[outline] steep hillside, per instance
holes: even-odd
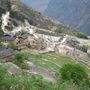
[[[17,23],[18,21],[20,24],[20,21],[24,21],[24,19],[28,19],[28,20],[30,23],[31,24],[42,28],[51,29],[58,26],[58,23],[54,23],[56,22],[50,20],[50,19],[47,18],[42,16],[39,12],[34,11],[33,9],[28,7],[24,4],[22,3],[18,0],[7,0],[3,1],[5,0],[0,0],[0,7],[1,13],[0,13],[1,15],[3,11],[4,12],[8,10],[10,10],[12,20]]]
[[[70,26],[75,28],[77,30],[85,33],[89,35],[90,35],[90,30],[89,32],[90,26],[90,9],[89,11],[90,5],[90,0],[51,0],[47,8],[44,13],[44,14],[57,20]]]
[[[38,12],[33,10],[33,9],[27,6],[18,0],[4,0],[6,1],[2,0],[0,2],[0,13],[1,11],[0,15],[1,14],[0,16],[2,16],[2,13],[6,13],[8,10],[10,13],[10,20],[12,23],[12,27],[13,25],[16,26],[21,25],[24,20],[27,19],[30,24],[38,27],[41,28],[54,31],[61,33],[66,33],[71,35],[75,35],[78,33],[76,32],[71,28],[64,25],[63,24],[56,21],[48,18],[41,15],[42,14]]]
[[[81,33],[73,31],[73,29],[62,24],[54,21],[43,16],[39,13],[37,12],[20,2],[20,0],[1,0],[0,3],[0,90],[83,90],[90,90],[90,78],[89,80],[90,74],[90,40],[88,37]]]

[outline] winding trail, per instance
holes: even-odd
[[[27,63],[30,67],[29,73],[37,74],[41,76],[45,79],[49,81],[54,82],[56,81],[55,76],[54,74],[46,69],[43,68],[33,64],[32,62],[28,61]]]

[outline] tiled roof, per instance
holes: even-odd
[[[4,36],[3,35],[2,40],[12,41],[16,38],[9,36]]]
[[[2,49],[4,50],[0,50],[0,58],[4,58],[10,56],[12,56],[14,53],[15,52],[11,49]]]

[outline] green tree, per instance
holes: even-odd
[[[60,25],[56,31],[54,32],[59,33],[63,33],[65,28],[65,26],[64,25]]]
[[[24,59],[23,55],[21,54],[23,53],[16,53],[15,57],[16,61],[23,63]]]
[[[79,38],[86,39],[88,39],[88,36],[83,33],[79,32],[78,32],[76,36]]]
[[[84,45],[79,48],[81,51],[88,53],[87,52],[89,47],[90,46]]]
[[[62,80],[67,81],[71,81],[76,84],[78,85],[82,83],[82,82],[85,83],[89,83],[89,80],[88,75],[85,69],[85,68],[78,64],[65,64],[60,70],[61,75],[62,79]]]

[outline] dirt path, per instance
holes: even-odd
[[[55,79],[55,75],[51,72],[48,71],[48,70],[33,64],[32,62],[28,61],[27,63],[30,67],[30,73],[37,74],[41,76],[45,79],[49,81],[53,82],[57,81]]]

